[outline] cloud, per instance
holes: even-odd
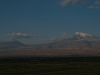
[[[89,2],[91,0],[61,0],[59,4],[63,7],[64,7],[70,4],[74,5],[80,3],[84,3],[88,1]],[[88,6],[88,8],[93,9],[94,8],[95,9],[99,9],[100,7],[100,0],[93,0],[93,5]]]
[[[56,38],[50,38],[46,40],[50,41],[56,41],[58,39]]]
[[[92,5],[93,6],[89,6],[88,8],[93,9],[94,8],[95,9],[99,9],[100,7],[100,6],[96,6]]]
[[[62,0],[60,3],[61,6],[64,7],[68,5],[69,4],[73,4],[74,5],[78,3],[83,3],[89,0]]]
[[[94,20],[87,20],[89,21],[85,21],[88,22],[92,22]]]
[[[14,38],[27,38],[36,37],[40,37],[42,35],[36,35],[23,33],[13,33],[11,34],[7,34],[7,36],[10,36]]]
[[[95,6],[93,5],[91,6],[87,7],[89,8],[95,8]]]
[[[99,9],[100,7],[100,0],[96,0],[93,5],[92,5],[87,8],[89,8],[92,9],[90,8]]]
[[[100,1],[98,0],[95,2],[96,5],[100,5]]]

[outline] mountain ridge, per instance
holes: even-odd
[[[3,47],[0,47],[0,56],[74,56],[72,55],[78,56],[76,55],[85,56],[100,56],[100,40],[98,36],[98,39],[94,38],[94,37],[95,36],[85,35],[87,36],[83,38],[79,38],[79,36],[69,38],[65,38],[61,40],[55,41],[51,43],[38,45],[30,46],[26,46],[22,44],[20,46],[16,45],[17,44],[15,43],[20,44],[17,40],[12,40],[9,42],[8,43],[10,43],[10,45],[7,45],[7,42],[6,44],[5,46],[5,43]],[[14,47],[12,44],[15,44]],[[93,38],[91,38],[92,36]],[[88,36],[90,37],[87,37]],[[2,50],[3,49],[5,50]]]
[[[13,39],[6,41],[0,41],[0,48],[2,49],[6,49],[18,47],[24,46],[26,46],[17,40]]]
[[[67,48],[65,49],[70,48],[88,48],[92,47],[90,48],[95,47],[100,48],[99,45],[100,47],[100,38],[99,37],[88,34],[80,32],[76,32],[73,36],[69,38],[65,38],[61,40],[55,41],[51,43],[44,46],[46,48],[51,48],[49,49],[54,48]],[[42,45],[42,47],[43,47],[43,46]]]

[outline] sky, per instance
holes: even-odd
[[[47,43],[54,39],[55,38],[59,38],[64,36],[64,35],[68,36],[72,35],[76,32],[82,32],[97,36],[100,36],[100,0],[0,0],[0,40],[5,40],[16,39],[25,44],[38,44]]]

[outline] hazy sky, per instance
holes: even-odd
[[[76,32],[82,32],[87,33],[93,35],[100,36],[100,0],[0,0],[0,40],[8,40],[14,38],[26,44],[35,44],[44,43],[48,42],[50,38],[57,38],[61,37],[62,34],[71,35],[75,33]]]

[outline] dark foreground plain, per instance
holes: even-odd
[[[15,57],[11,58],[1,58],[0,61],[0,75],[100,75],[100,57]]]

